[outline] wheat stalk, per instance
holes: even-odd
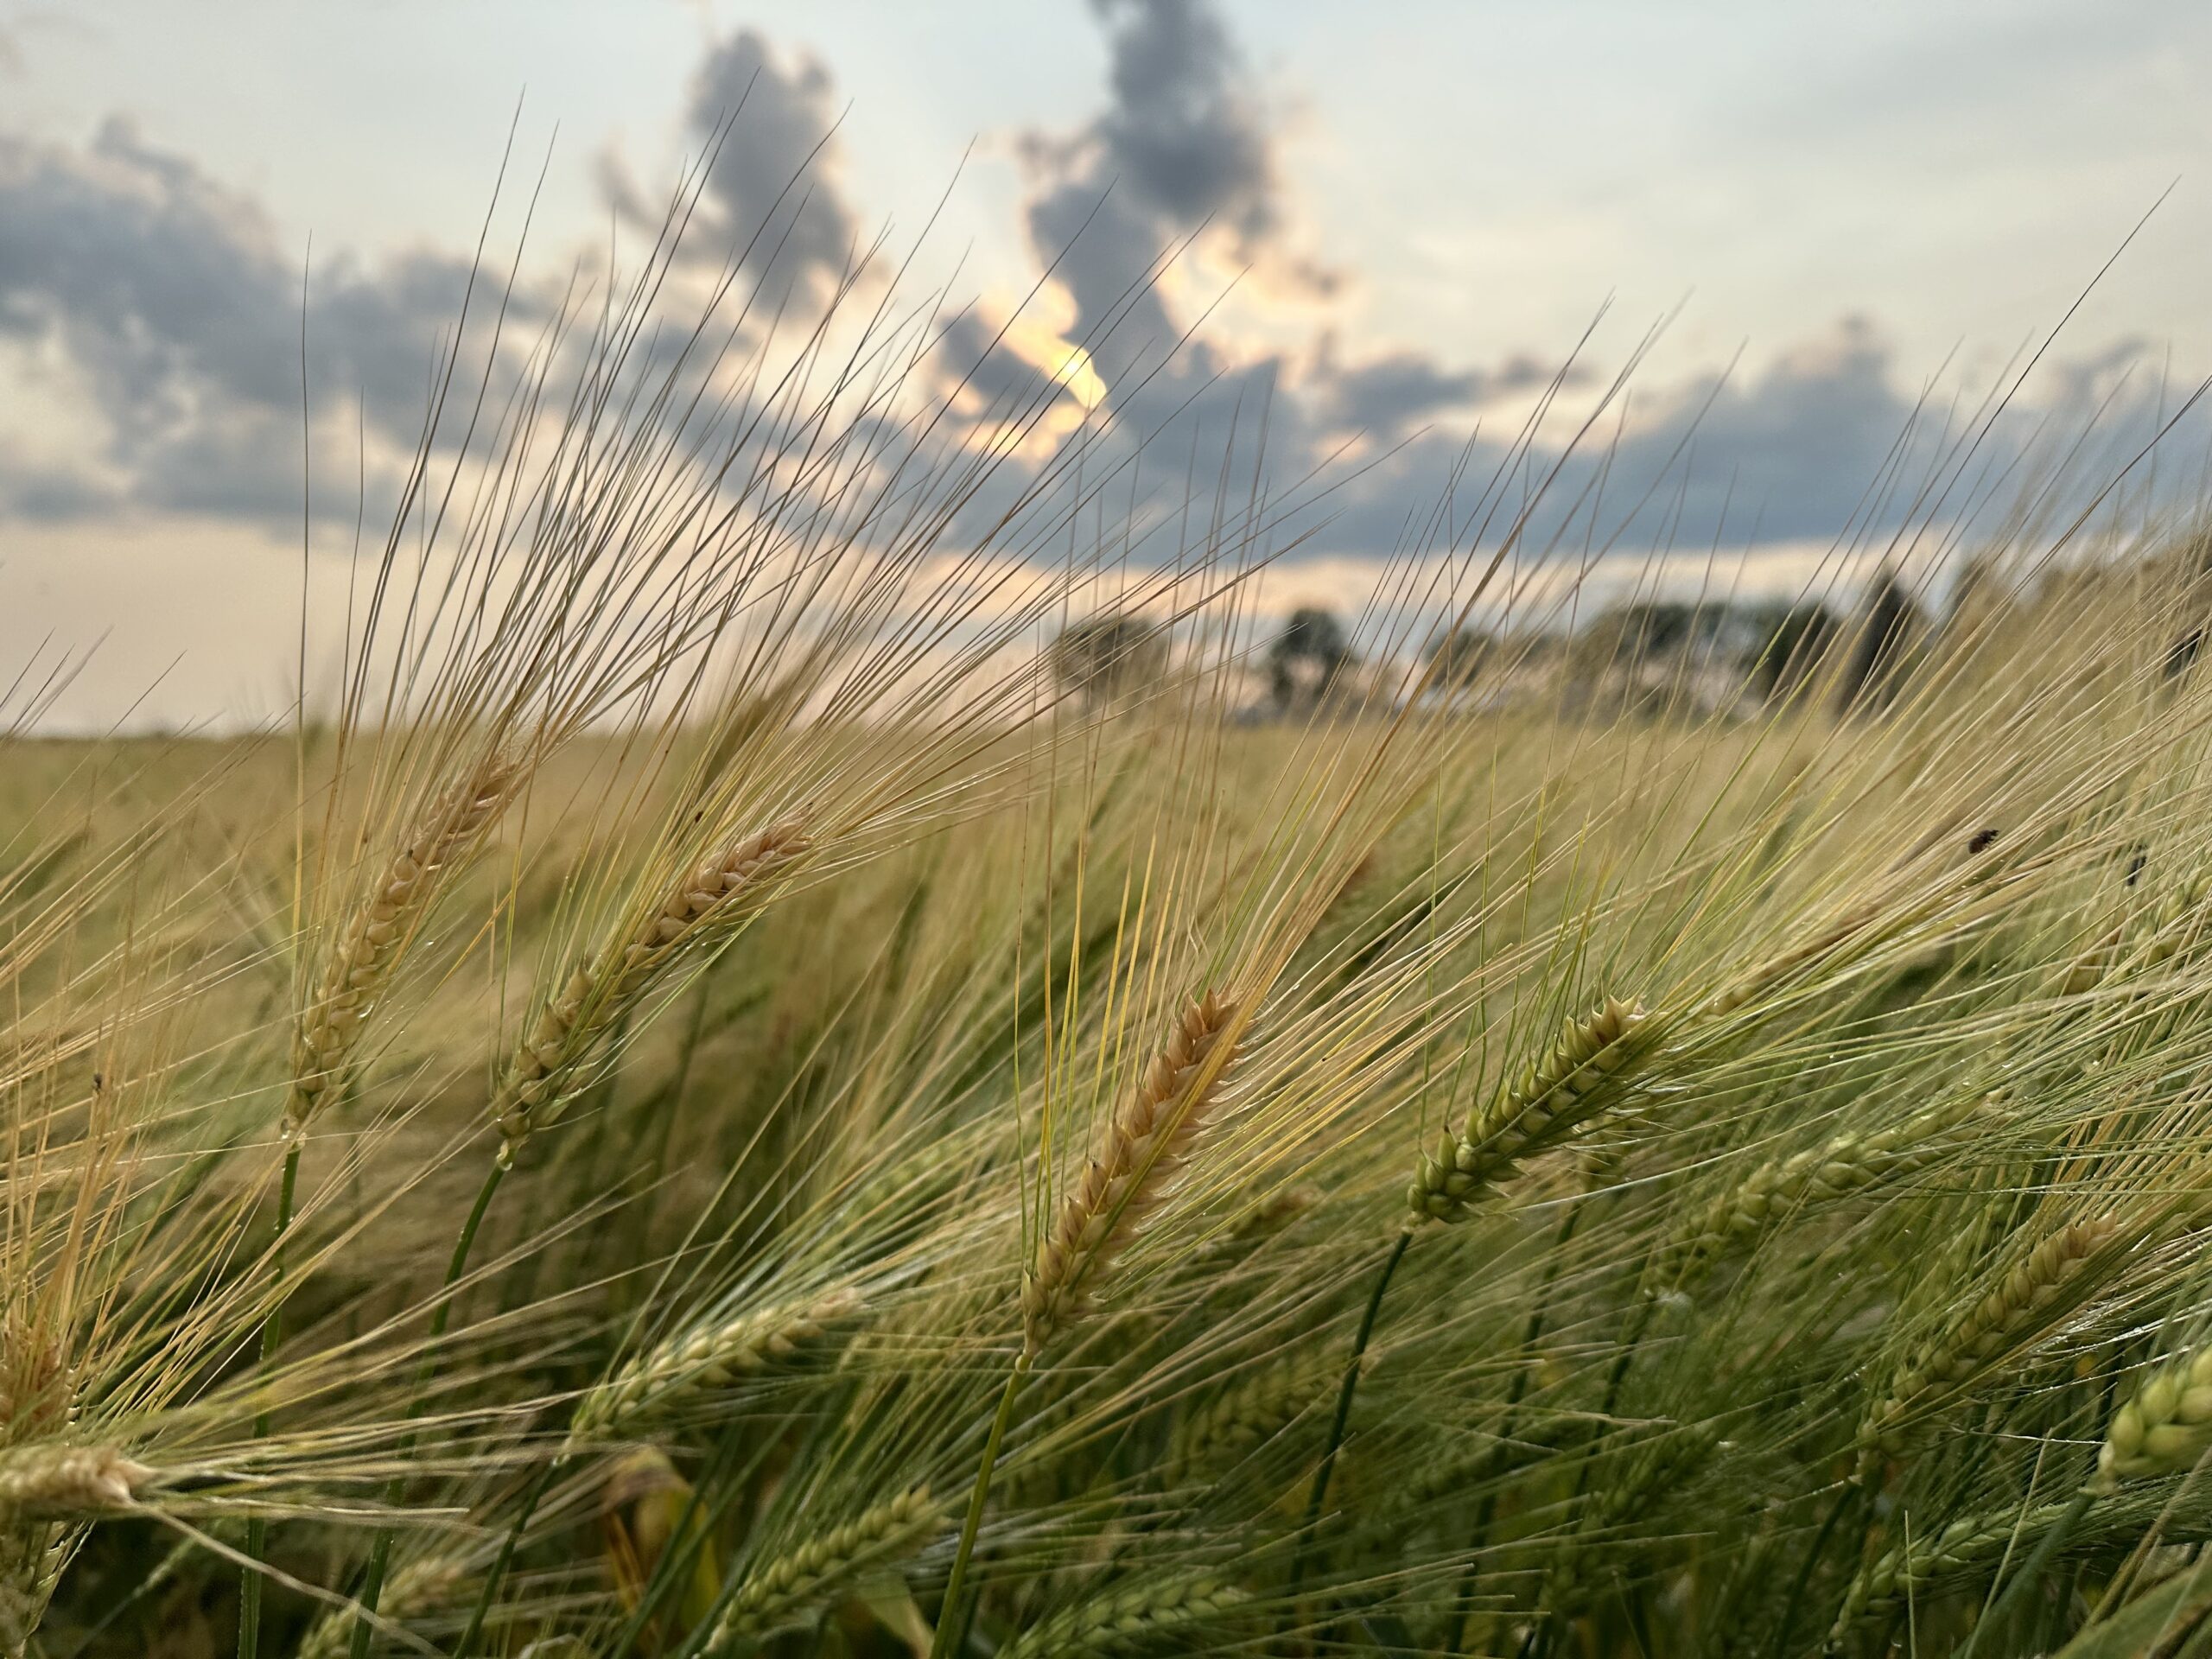
[[[1446,1135],[1433,1155],[1425,1155],[1407,1194],[1409,1205],[1419,1217],[1452,1223],[1466,1218],[1486,1194],[1519,1173],[1519,1160],[1560,1143],[1607,1103],[1608,1085],[1648,1050],[1647,1014],[1641,1006],[1607,997],[1585,1019],[1567,1018],[1556,1041],[1490,1107],[1472,1113],[1459,1135]]]
[[[1090,1302],[1098,1274],[1126,1248],[1192,1148],[1238,1055],[1235,1046],[1218,1052],[1236,1015],[1236,1005],[1211,991],[1186,1007],[1164,1048],[1155,1055],[1109,1127],[1103,1146],[1039,1245],[1021,1292],[1025,1356],[1033,1357]]]
[[[779,1630],[832,1599],[856,1577],[903,1560],[945,1529],[948,1518],[925,1486],[917,1486],[872,1509],[836,1529],[765,1564],[742,1581],[717,1618],[702,1651],[720,1655]]]
[[[503,1136],[500,1156],[504,1163],[573,1086],[576,1076],[620,1018],[683,952],[715,926],[741,917],[767,884],[807,852],[812,841],[800,817],[793,817],[743,839],[700,865],[674,886],[647,920],[568,974],[559,992],[546,1001],[511,1059],[489,1109]]]

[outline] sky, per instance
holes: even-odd
[[[543,315],[577,264],[648,245],[658,206],[728,124],[700,186],[699,242],[725,257],[768,224],[774,254],[746,256],[746,281],[800,305],[830,290],[868,248],[859,286],[951,293],[916,395],[1055,375],[1068,423],[1106,419],[1186,458],[1265,408],[1269,478],[1331,475],[1328,505],[1287,554],[1271,604],[1353,594],[1433,500],[1513,454],[1513,435],[1567,365],[1534,457],[1567,456],[1580,412],[1602,408],[1610,517],[1538,526],[1633,560],[1719,548],[1789,582],[1843,539],[1874,547],[1922,522],[1949,546],[2003,523],[2043,451],[2072,452],[2085,492],[2123,469],[2212,367],[2212,310],[2201,302],[2212,226],[2212,9],[2189,3],[1443,3],[1441,0],[950,0],[932,6],[493,0],[214,4],[0,3],[0,685],[22,664],[93,648],[48,720],[58,728],[238,724],[282,710],[299,643],[305,376],[309,564],[344,559],[375,471],[410,447],[488,213],[488,257],[504,265],[527,217],[516,315]],[[2191,500],[2206,447],[2188,420],[2129,475],[2139,506]],[[1995,387],[2011,395],[1958,487],[1920,497]],[[1008,489],[1050,463],[1027,452],[1007,458]],[[2064,321],[2016,391],[2011,375]]]

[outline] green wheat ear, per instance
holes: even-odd
[[[626,1433],[639,1423],[673,1411],[703,1395],[798,1363],[806,1351],[819,1348],[835,1328],[857,1318],[867,1306],[858,1289],[846,1284],[800,1301],[760,1308],[695,1328],[638,1356],[581,1399],[572,1417],[571,1437],[577,1441]]]
[[[1188,1630],[1235,1613],[1249,1598],[1246,1592],[1217,1576],[1203,1574],[1139,1580],[1116,1587],[1028,1628],[1000,1649],[997,1659],[1058,1659],[1058,1656],[1121,1654],[1154,1647]]]
[[[1957,1393],[2009,1353],[2038,1334],[2048,1311],[2075,1286],[2091,1258],[2121,1230],[2118,1220],[2107,1217],[2069,1224],[2049,1236],[2014,1264],[1996,1287],[1986,1294],[1961,1320],[1924,1345],[1871,1415],[1860,1433],[1860,1478],[1869,1477],[1878,1452],[1895,1455],[1904,1449],[1916,1421],[1948,1402]]]
[[[1345,1371],[1342,1357],[1326,1345],[1316,1344],[1239,1379],[1217,1396],[1190,1410],[1176,1427],[1166,1469],[1170,1483],[1181,1484],[1236,1465],[1334,1395]],[[1371,1351],[1362,1358],[1362,1370],[1372,1368],[1381,1356]]]
[[[924,1486],[916,1486],[760,1567],[744,1579],[721,1611],[701,1651],[715,1656],[735,1652],[819,1611],[861,1575],[899,1564],[949,1528],[947,1514]]]
[[[1608,1103],[1621,1074],[1648,1051],[1649,1016],[1642,1006],[1608,996],[1584,1020],[1567,1019],[1554,1044],[1491,1106],[1472,1114],[1459,1136],[1446,1135],[1435,1154],[1423,1157],[1418,1175],[1408,1189],[1408,1202],[1417,1216],[1451,1223],[1466,1219],[1482,1200],[1519,1174],[1521,1160],[1562,1143]]]
[[[402,950],[435,895],[439,883],[483,840],[528,775],[521,762],[493,753],[423,805],[400,849],[376,875],[368,897],[348,920],[331,953],[316,998],[303,1012],[294,1038],[292,1083],[283,1113],[288,1131],[302,1132],[322,1099],[345,1077],[350,1056],[389,983]]]
[[[2212,1347],[2154,1370],[2128,1402],[2114,1414],[2099,1455],[2095,1484],[2101,1491],[2114,1491],[2122,1482],[2189,1471],[2212,1449]]]
[[[2016,1507],[1961,1517],[1927,1537],[1899,1544],[1864,1567],[1851,1580],[1829,1636],[1831,1651],[1860,1623],[1899,1607],[1916,1591],[2001,1559],[2058,1523],[2071,1506],[2060,1502],[2023,1512]]]

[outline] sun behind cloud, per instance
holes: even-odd
[[[1109,389],[1096,371],[1089,351],[1066,339],[1039,318],[1018,315],[1007,327],[1002,338],[1004,346],[1020,359],[1063,386],[1085,413],[1095,410],[1105,401]]]

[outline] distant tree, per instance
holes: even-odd
[[[1771,700],[1796,692],[1818,672],[1842,631],[1841,624],[1827,606],[1815,601],[1776,608],[1760,618],[1762,639],[1747,665],[1745,680],[1751,690],[1762,699]]]
[[[2205,631],[2202,625],[2190,628],[2176,638],[2168,648],[2163,661],[2163,672],[2167,679],[2177,679],[2187,673],[2196,662],[2201,652]]]
[[[1885,569],[1876,577],[1863,602],[1838,690],[1839,707],[1846,713],[1880,710],[1894,701],[1929,631],[1925,613],[1891,570]]]
[[[1681,652],[1710,630],[1709,608],[1679,601],[1642,601],[1623,607],[1622,616],[1637,655],[1669,658]]]
[[[1279,710],[1313,705],[1331,691],[1354,660],[1345,630],[1332,613],[1321,607],[1301,607],[1292,613],[1268,653],[1271,698]]]
[[[1436,638],[1429,646],[1426,657],[1434,671],[1432,683],[1437,690],[1447,692],[1467,690],[1474,683],[1496,645],[1489,633],[1471,626],[1461,626]]]
[[[1167,666],[1167,639],[1159,625],[1125,613],[1104,613],[1067,626],[1052,643],[1048,658],[1050,669],[1061,689],[1087,708],[1096,708],[1160,677]]]

